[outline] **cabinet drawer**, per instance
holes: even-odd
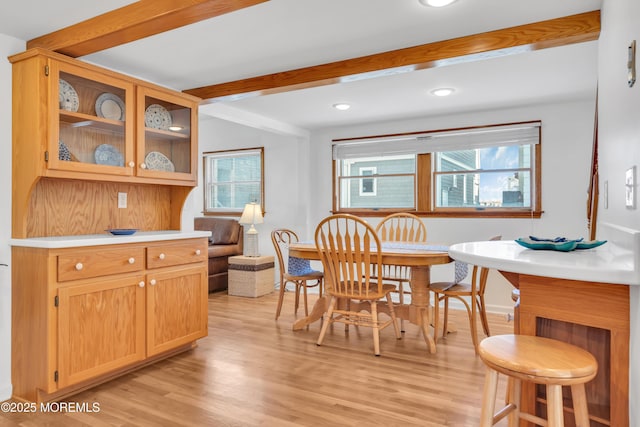
[[[58,282],[130,272],[139,271],[144,269],[144,247],[136,247],[114,248],[103,247],[96,250],[84,250],[81,252],[73,252],[58,255]]]
[[[185,241],[178,243],[158,245],[159,246],[151,246],[147,248],[147,268],[151,269],[177,265],[201,262],[206,262],[208,259],[207,239],[195,239],[193,240]]]

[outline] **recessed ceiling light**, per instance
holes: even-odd
[[[456,1],[457,0],[417,0],[423,5],[433,7],[443,7],[448,5]]]
[[[435,96],[441,97],[445,97],[451,95],[454,91],[455,93],[455,89],[451,88],[438,88],[433,90],[429,92]]]
[[[333,105],[334,108],[340,110],[348,110],[351,106],[350,104],[344,103],[338,103]]]

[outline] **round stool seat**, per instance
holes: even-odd
[[[525,335],[497,335],[482,340],[478,347],[478,354],[487,367],[480,424],[481,427],[493,426],[505,416],[509,416],[509,426],[520,425],[519,421],[523,420],[550,427],[564,427],[564,414],[562,386],[571,386],[575,426],[590,426],[585,384],[595,377],[597,370],[597,361],[591,353],[577,346],[549,338]],[[521,402],[522,382],[541,384],[546,387],[546,420],[533,413],[521,411]],[[500,373],[508,376],[506,405],[494,414],[498,380]]]
[[[568,385],[588,382],[597,374],[597,362],[594,356],[587,351],[574,345],[548,338],[524,335],[499,335],[484,339],[479,346],[479,355],[486,364],[493,369],[506,375],[541,384],[553,384]]]

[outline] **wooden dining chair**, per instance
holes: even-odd
[[[297,234],[293,231],[288,229],[276,229],[271,232],[271,237],[277,256],[279,267],[279,280],[280,286],[279,295],[275,319],[277,320],[280,315],[287,283],[292,283],[295,287],[295,305],[294,312],[296,315],[299,307],[300,293],[302,289],[304,301],[305,315],[308,317],[307,288],[318,287],[319,297],[322,297],[323,287],[323,273],[312,269],[309,261],[296,258],[292,258],[288,256],[288,248],[291,243],[295,243],[299,241]]]
[[[376,232],[382,242],[390,241],[407,242],[425,243],[427,239],[427,228],[419,217],[410,213],[396,213],[387,216],[377,225]],[[397,287],[397,291],[399,295],[399,303],[404,305],[404,295],[411,292],[404,286],[410,284],[411,267],[392,265],[382,265],[382,277],[385,282],[393,282]],[[404,332],[404,321],[400,320],[401,331]]]
[[[336,214],[323,219],[316,228],[315,241],[319,256],[322,262],[326,281],[326,293],[331,296],[325,321],[322,326],[317,345],[321,345],[330,324],[337,322],[344,323],[346,332],[350,325],[371,327],[373,331],[374,351],[376,356],[380,356],[380,331],[390,325],[394,327],[396,338],[401,338],[390,293],[396,289],[394,285],[384,284],[382,280],[373,280],[372,267],[377,271],[381,271],[381,244],[375,230],[363,220],[355,216],[346,214]],[[377,303],[386,298],[390,319],[385,321],[379,319]],[[368,304],[367,310],[351,309],[352,305],[357,306],[356,302]]]
[[[449,303],[449,299],[454,298],[462,302],[466,309],[469,320],[471,337],[477,353],[478,343],[476,320],[478,313],[481,320],[483,330],[486,336],[490,336],[490,331],[486,313],[486,306],[484,297],[489,270],[488,268],[474,266],[472,272],[471,283],[441,282],[435,282],[430,284],[430,289],[434,294],[434,339],[438,340],[439,314],[439,306],[441,301],[444,301],[444,306],[443,329],[442,335],[446,336],[447,332]],[[496,236],[489,239],[492,241],[501,239],[501,236]]]

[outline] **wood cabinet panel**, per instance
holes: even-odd
[[[58,323],[59,334],[58,343],[59,376],[58,387],[66,387],[144,359],[145,355],[145,328],[145,302],[144,275],[136,275],[128,278],[60,288],[59,292]]]
[[[207,281],[207,269],[205,265],[192,268],[159,273],[148,273],[147,306],[148,319],[147,324],[147,355],[153,355],[206,336],[208,319],[207,310],[208,288],[201,286],[202,281]]]
[[[628,415],[629,411],[628,391],[629,383],[629,346],[630,333],[629,286],[615,284],[584,282],[570,280],[524,275],[519,275],[517,282],[520,290],[520,314],[519,329],[522,334],[537,335],[558,339],[581,347],[593,353],[598,363],[598,373],[592,382],[586,384],[587,398],[592,426],[622,426],[629,425]],[[533,412],[533,408],[544,411],[543,403],[532,384],[523,385],[523,410]],[[572,417],[565,417],[566,426],[574,426]]]
[[[110,275],[129,272],[139,271],[144,269],[145,250],[144,247],[107,247],[83,251],[79,252],[77,251],[66,252],[58,255],[58,282]]]
[[[81,234],[104,234],[107,228],[134,228],[147,231],[169,230],[179,228],[179,214],[174,219],[170,207],[176,204],[182,205],[189,192],[177,193],[167,186],[155,185],[141,185],[121,183],[89,182],[78,180],[69,180],[65,181],[48,178],[44,178],[38,182],[33,190],[29,203],[30,214],[27,223],[27,237],[54,236],[65,236]],[[117,198],[119,192],[127,193],[128,205],[126,209],[118,209]]]

